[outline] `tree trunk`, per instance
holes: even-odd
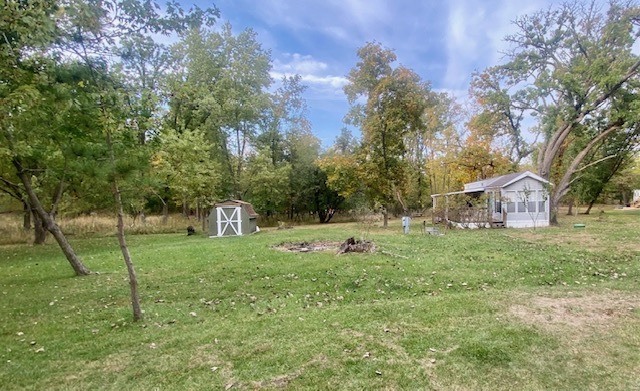
[[[71,246],[58,225],[45,210],[31,185],[31,177],[23,170],[22,163],[15,159],[13,163],[29,197],[30,203],[43,223],[43,225],[54,237],[58,243],[62,251],[74,270],[75,274],[79,276],[91,274],[90,270],[86,268]]]
[[[573,214],[574,199],[570,199],[568,203],[568,210],[567,215],[569,216]]]
[[[124,214],[121,193],[117,182],[117,178],[114,176],[111,183],[112,191],[115,203],[117,215],[117,236],[120,248],[123,255],[124,261],[127,268],[129,279],[130,291],[134,322],[142,320],[143,316],[139,299],[137,278],[134,266],[128,248],[126,241],[124,229]],[[111,132],[107,131],[106,139],[109,150],[111,163],[115,165],[116,161],[111,136]]]
[[[386,208],[384,208],[383,213],[383,228],[388,228],[388,212]]]
[[[128,248],[126,241],[124,229],[124,215],[121,196],[117,181],[113,178],[112,186],[112,190],[116,204],[117,214],[117,236],[120,247],[128,272],[131,295],[131,300],[133,312],[133,322],[144,319],[140,305],[138,290],[138,284],[135,270]]]
[[[189,218],[189,205],[188,201],[186,197],[183,198],[183,203],[182,207],[183,211],[182,210],[183,217]]]
[[[31,213],[32,213],[30,205],[26,201],[22,201],[23,205],[23,231],[27,231],[31,230]]]
[[[167,224],[168,220],[168,205],[163,199],[162,218],[162,222],[163,224]]]
[[[592,150],[594,146],[624,125],[620,119],[617,122],[609,124],[604,130],[590,141],[576,156],[571,162],[560,180],[555,186],[553,192],[549,198],[550,206],[550,211],[555,211],[555,215],[550,219],[550,224],[557,225],[557,206],[562,198],[569,192],[572,181],[571,179],[574,174],[579,171],[578,167],[582,162],[588,153]]]
[[[45,243],[47,236],[47,230],[42,219],[34,212],[34,245],[41,245]]]
[[[589,215],[591,210],[595,203],[595,200],[594,200],[590,202],[585,212],[584,213],[585,215]]]

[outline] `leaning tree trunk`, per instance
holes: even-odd
[[[135,270],[128,248],[126,241],[124,229],[124,215],[121,194],[116,179],[113,179],[112,184],[112,191],[113,193],[117,211],[117,236],[120,248],[127,268],[129,279],[133,317],[133,321],[137,321],[142,320],[143,317],[139,298],[137,277]]]
[[[121,193],[117,182],[117,178],[114,176],[111,183],[113,197],[115,202],[117,217],[117,236],[119,244],[129,276],[130,293],[133,313],[133,322],[143,320],[143,316],[141,308],[138,291],[138,284],[135,269],[128,248],[126,241],[124,229],[124,213]],[[109,148],[111,163],[115,165],[115,154],[113,148],[110,131],[107,131],[107,144]]]
[[[45,210],[31,185],[31,179],[27,173],[23,170],[22,165],[20,161],[14,160],[13,163],[24,186],[31,204],[39,218],[42,220],[44,227],[54,236],[62,251],[74,270],[75,274],[79,276],[91,274],[90,270],[86,268],[73,249],[60,228],[49,214]]]
[[[114,176],[111,182],[111,190],[113,194],[113,198],[116,204],[117,227],[116,234],[122,253],[129,277],[129,286],[131,289],[131,305],[133,309],[133,321],[136,322],[142,319],[142,310],[140,307],[140,296],[138,293],[138,280],[131,256],[124,232],[124,209],[122,206],[122,196],[118,183],[118,179]],[[107,130],[107,144],[109,148],[109,153],[113,166],[117,162],[111,139],[111,132]]]

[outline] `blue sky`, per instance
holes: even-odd
[[[515,30],[511,22],[518,16],[528,14],[549,6],[552,0],[530,0],[525,3],[515,0],[450,0],[446,1],[426,0],[214,0],[215,5],[221,10],[221,23],[229,21],[236,32],[250,27],[256,32],[263,48],[271,50],[273,62],[272,76],[276,81],[286,74],[300,74],[307,87],[306,97],[314,133],[326,147],[330,146],[342,127],[342,118],[349,108],[341,87],[346,83],[345,76],[357,61],[356,50],[367,42],[376,41],[395,51],[399,63],[416,71],[423,79],[431,82],[434,90],[453,93],[462,103],[466,97],[470,76],[474,70],[482,70],[501,61],[501,51],[508,48],[502,38]],[[211,3],[197,1],[201,7],[208,7]]]

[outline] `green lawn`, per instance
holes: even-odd
[[[640,390],[640,212],[620,212],[563,218],[560,227],[534,230],[447,230],[444,236],[422,236],[416,223],[409,235],[402,235],[398,220],[386,231],[376,228],[368,235],[384,253],[336,255],[332,252],[290,253],[271,248],[283,242],[340,241],[363,232],[357,224],[334,224],[265,231],[249,237],[216,239],[179,235],[144,235],[128,237],[139,277],[145,322],[132,324],[126,272],[115,238],[78,239],[72,244],[96,275],[72,278],[72,271],[55,244],[38,247],[19,245],[0,246],[0,390],[24,389],[205,390],[221,389],[460,390]],[[584,230],[571,228],[575,222],[586,223]]]

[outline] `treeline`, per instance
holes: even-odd
[[[206,212],[215,201],[232,198],[250,201],[261,215],[286,219],[310,215],[327,223],[336,210],[365,208],[395,213],[422,210],[431,205],[431,194],[459,190],[463,183],[528,168],[553,182],[552,206],[563,201],[592,204],[605,196],[626,200],[640,175],[632,169],[639,135],[637,124],[638,57],[633,48],[637,38],[639,9],[633,2],[614,2],[602,9],[595,3],[569,3],[517,19],[504,63],[473,74],[469,102],[463,106],[450,95],[433,90],[430,82],[399,63],[393,51],[373,41],[358,49],[359,62],[350,70],[344,91],[351,105],[342,132],[330,149],[324,151],[309,122],[301,77],[295,74],[276,81],[270,76],[272,58],[251,29],[236,33],[228,23],[221,25],[217,8],[184,10],[174,1],[161,8],[151,2],[137,0],[73,1],[42,0],[29,2],[7,0],[0,18],[0,69],[2,80],[0,87],[0,190],[24,207],[24,228],[33,227],[37,244],[54,225],[56,214],[118,209],[117,194],[124,214]],[[173,37],[171,46],[157,42],[163,35]]]

